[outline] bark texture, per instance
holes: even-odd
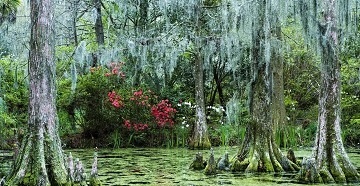
[[[255,12],[258,14],[253,21],[252,46],[251,52],[252,62],[252,79],[250,83],[249,96],[249,109],[251,117],[251,122],[247,125],[245,138],[243,142],[242,146],[237,155],[232,161],[232,171],[261,172],[270,172],[293,171],[299,170],[299,167],[291,161],[283,154],[275,143],[274,136],[274,116],[279,111],[273,110],[275,107],[271,106],[275,94],[271,91],[279,91],[279,89],[272,89],[272,69],[275,65],[272,65],[273,59],[265,53],[266,47],[272,47],[265,44],[269,44],[270,33],[265,31],[266,24],[270,24],[269,20],[267,20],[266,13],[270,10],[266,10],[266,0],[258,0]]]
[[[65,164],[58,131],[58,124],[56,111],[55,98],[56,94],[55,89],[54,39],[54,14],[53,9],[54,5],[52,0],[39,0],[37,1],[31,1],[31,28],[30,51],[29,63],[30,93],[29,115],[28,126],[28,132],[24,138],[19,154],[16,159],[14,167],[7,180],[6,185],[35,185],[39,186],[52,185],[67,185]]]
[[[149,1],[150,0],[141,0],[139,1],[138,2],[138,12],[139,18],[136,22],[135,28],[135,32],[137,37],[142,37],[145,33],[148,22]],[[142,56],[141,58],[135,59],[135,72],[133,78],[133,83],[132,81],[133,86],[139,86],[141,83],[141,78],[143,71],[143,66],[145,58]],[[139,43],[141,44],[138,49],[139,50],[143,50],[142,52],[146,51],[147,50],[146,48],[148,44],[147,41],[143,41]]]
[[[319,25],[321,54],[321,79],[319,101],[319,106],[318,125],[313,153],[311,158],[303,160],[302,170],[300,172],[300,180],[304,182],[322,182],[327,183],[336,182],[340,183],[351,182],[358,182],[360,177],[356,169],[352,164],[344,148],[341,136],[341,129],[340,125],[341,119],[340,95],[341,91],[340,68],[340,64],[338,56],[338,39],[336,26],[335,7],[335,0],[325,0],[323,23]]]
[[[95,28],[96,40],[99,47],[99,48],[103,46],[101,45],[104,45],[104,30],[102,20],[102,13],[101,8],[102,4],[101,0],[94,0],[94,7],[95,5],[97,16],[96,14]]]
[[[272,96],[271,103],[272,121],[275,130],[278,134],[278,142],[281,147],[286,147],[287,143],[286,122],[286,112],[284,98],[284,93],[283,70],[283,62],[284,60],[282,56],[281,49],[281,45],[280,43],[282,39],[281,36],[281,29],[280,22],[277,17],[277,13],[275,13],[273,20],[277,20],[275,21],[271,31],[278,42],[277,45],[280,45],[277,47],[271,47],[271,60],[272,58],[271,65],[271,92]]]
[[[189,147],[192,149],[210,149],[211,145],[208,134],[205,110],[204,86],[204,79],[203,75],[204,71],[203,66],[203,60],[200,54],[198,53],[196,54],[195,55],[195,69],[194,73],[195,89],[196,112],[196,119],[194,127],[192,136],[190,140]]]

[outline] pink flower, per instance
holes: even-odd
[[[114,100],[112,103],[113,106],[117,108],[119,108],[121,106],[118,100]]]
[[[124,122],[124,126],[128,129],[131,129],[131,124],[129,120],[125,120]]]
[[[141,88],[139,91],[134,92],[134,96],[139,97],[141,96],[143,92],[142,92]]]
[[[120,76],[121,78],[125,78],[127,76],[122,72],[120,72]]]
[[[119,73],[119,69],[117,68],[113,68],[112,70],[112,74],[116,75],[117,74]]]

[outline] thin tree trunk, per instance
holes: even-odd
[[[340,64],[338,56],[338,39],[336,26],[335,7],[335,0],[326,0],[324,5],[323,24],[319,24],[321,53],[321,79],[319,99],[319,108],[318,125],[313,153],[311,159],[303,159],[303,166],[300,172],[300,180],[306,182],[322,182],[326,183],[337,182],[341,183],[350,182],[359,182],[360,177],[356,169],[352,164],[344,148],[341,136],[341,129],[340,124],[341,112],[340,99],[341,89]]]
[[[98,48],[97,52],[92,54],[92,62],[93,60],[92,66],[94,67],[98,66],[101,58],[101,50],[105,42],[104,39],[104,30],[102,20],[102,12],[101,10],[102,4],[101,0],[94,0],[94,6],[96,10],[95,30],[96,40],[98,47]]]
[[[139,10],[138,8],[140,18],[139,19],[137,22],[135,29],[135,32],[138,36],[139,32],[142,36],[143,35],[146,29],[147,24],[148,20],[148,14],[149,4],[148,0],[140,0],[139,5]],[[140,57],[137,59],[136,60],[135,69],[135,73],[133,79],[133,86],[139,86],[141,82],[140,83],[142,71],[142,60],[144,59],[139,59]],[[146,47],[147,43],[145,42],[139,47]]]
[[[31,1],[31,28],[30,51],[29,65],[30,91],[29,118],[28,123],[28,132],[24,138],[20,153],[16,159],[14,167],[7,179],[7,185],[35,185],[39,186],[50,185],[63,185],[67,183],[65,164],[58,131],[58,125],[55,101],[56,94],[55,89],[54,38],[54,5],[52,0],[39,0],[37,1]]]
[[[204,71],[203,66],[203,60],[202,56],[198,53],[196,53],[195,56],[195,70],[194,74],[195,88],[196,113],[196,119],[194,128],[192,136],[190,140],[189,147],[192,149],[208,149],[212,146],[211,145],[208,135],[207,125],[206,120],[205,106],[204,89],[204,79],[203,75]]]
[[[72,18],[71,23],[72,23],[71,27],[73,36],[74,45],[77,46],[78,46],[78,44],[77,29],[76,25],[78,9],[79,4],[79,0],[73,0],[72,3],[72,14],[71,12]]]
[[[95,28],[96,40],[99,47],[100,47],[105,44],[104,39],[104,30],[103,26],[102,19],[101,2],[102,4],[101,0],[94,0],[94,4],[96,9],[97,16],[96,14]]]

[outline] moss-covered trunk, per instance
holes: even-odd
[[[338,182],[342,183],[347,182],[358,182],[360,177],[356,169],[351,163],[343,145],[341,137],[341,131],[340,122],[341,118],[340,95],[341,91],[340,68],[340,63],[338,57],[338,39],[336,27],[335,6],[335,0],[326,0],[324,5],[323,24],[319,25],[320,36],[321,58],[321,79],[319,101],[319,106],[318,125],[313,153],[311,158],[303,161],[303,166],[300,175],[300,180],[306,182],[323,182],[325,183]]]
[[[282,38],[281,37],[281,29],[280,22],[277,17],[278,15],[276,12],[273,19],[276,20],[271,28],[272,28],[272,32],[274,36],[278,41],[276,44],[276,47],[271,47],[271,79],[270,81],[272,86],[271,87],[272,96],[271,103],[272,121],[275,131],[275,133],[278,137],[278,144],[282,147],[287,147],[286,119],[286,114],[284,98],[284,93],[283,70],[283,58],[281,50],[282,50],[281,43]]]
[[[29,109],[28,132],[23,141],[20,153],[17,157],[11,173],[7,179],[6,185],[66,185],[66,172],[64,159],[57,127],[58,125],[55,101],[56,94],[55,89],[54,39],[54,5],[52,0],[40,0],[38,1],[31,1],[31,34],[30,45],[29,68],[29,74],[30,100]]]
[[[139,14],[139,17],[135,24],[134,31],[136,35],[136,37],[142,37],[145,33],[148,22],[149,1],[150,0],[140,0],[138,5],[137,13]],[[147,55],[146,53],[148,45],[147,41],[143,41],[142,40],[141,45],[138,46],[137,50],[142,52],[141,56],[134,56],[135,64],[135,70],[133,78],[133,83],[132,81],[133,86],[139,86],[141,83],[141,78],[143,71],[143,66],[145,62],[146,58],[145,56]]]
[[[201,19],[202,6],[203,2],[201,1],[196,1],[196,2],[192,8],[193,8],[194,15],[192,17],[195,33],[195,38],[193,40],[195,47],[193,53],[194,71],[195,93],[196,110],[195,111],[195,122],[189,144],[189,149],[210,149],[211,145],[208,134],[208,130],[206,118],[205,102],[204,87],[204,58],[201,52],[203,44],[201,33],[203,29],[203,25],[204,23]]]
[[[233,165],[231,170],[235,171],[258,172],[267,172],[294,171],[299,169],[297,165],[292,162],[283,154],[275,143],[274,136],[274,117],[278,118],[277,114],[278,110],[271,110],[277,108],[271,105],[275,94],[271,91],[282,91],[278,89],[272,89],[272,74],[274,66],[272,63],[271,53],[267,53],[264,51],[271,51],[271,43],[270,32],[263,28],[269,27],[270,22],[266,16],[268,12],[265,0],[257,0],[257,6],[254,6],[254,11],[258,14],[254,16],[253,24],[252,43],[251,53],[252,61],[252,79],[250,83],[249,94],[249,111],[251,116],[251,120],[246,129],[246,134],[242,146],[237,155],[232,161]]]
[[[204,74],[203,64],[203,60],[200,54],[196,52],[195,57],[195,64],[194,68],[195,68],[194,74],[195,86],[195,90],[196,112],[196,117],[195,124],[193,130],[192,136],[190,140],[189,147],[192,149],[210,149],[211,145],[208,134],[206,119],[205,108],[204,87],[203,72]]]
[[[261,172],[270,172],[293,171],[299,170],[298,166],[292,162],[284,155],[282,153],[276,144],[274,138],[273,125],[271,121],[270,102],[271,99],[268,90],[269,87],[265,84],[268,80],[265,71],[265,64],[257,66],[257,78],[253,79],[251,86],[250,98],[251,100],[250,113],[252,118],[251,122],[247,125],[245,138],[237,156],[232,161],[232,171]]]

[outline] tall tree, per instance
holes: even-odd
[[[286,157],[282,153],[276,144],[274,138],[274,125],[273,121],[275,113],[276,112],[271,110],[274,108],[271,104],[273,99],[275,99],[272,93],[272,69],[276,66],[272,64],[274,60],[271,57],[271,33],[269,28],[276,26],[276,19],[271,19],[270,15],[272,15],[272,6],[271,1],[265,0],[257,0],[253,9],[254,15],[252,22],[252,40],[251,55],[252,65],[251,70],[252,78],[250,83],[249,98],[249,112],[251,116],[251,121],[246,128],[246,134],[242,146],[237,155],[234,159],[232,169],[234,171],[261,172],[270,172],[291,171],[298,170],[298,166]]]
[[[50,0],[39,0],[35,1],[31,1],[31,33],[30,44],[29,67],[29,81],[30,97],[28,127],[28,131],[24,137],[19,155],[17,157],[11,173],[8,177],[6,185],[63,185],[67,183],[66,176],[67,176],[61,143],[58,132],[58,124],[55,101],[56,95],[55,83],[54,44],[54,1]]]
[[[360,181],[360,176],[357,171],[350,161],[348,156],[344,148],[341,136],[341,129],[340,125],[341,119],[341,104],[340,106],[341,83],[339,53],[339,31],[336,25],[338,20],[336,14],[337,1],[333,0],[325,0],[323,4],[322,20],[318,23],[319,41],[321,60],[321,79],[319,99],[319,107],[318,124],[315,142],[315,146],[311,158],[303,160],[303,166],[300,175],[300,180],[307,182],[322,182],[326,183],[331,182],[338,182],[342,183],[347,182],[356,182]]]
[[[278,12],[274,12],[269,19],[274,23],[271,28],[271,32],[273,36],[277,40],[276,47],[271,47],[271,74],[270,78],[271,88],[271,103],[270,107],[272,118],[272,122],[274,126],[275,132],[278,132],[280,136],[279,145],[283,147],[286,146],[286,129],[285,131],[286,123],[286,112],[284,98],[284,90],[283,71],[284,67],[283,62],[283,58],[281,50],[281,39],[282,41],[281,34],[281,23],[278,17]]]
[[[195,47],[193,56],[194,64],[194,71],[195,93],[196,110],[195,113],[195,122],[190,141],[189,146],[192,149],[210,149],[211,145],[208,134],[206,118],[205,102],[204,87],[204,58],[201,52],[201,48],[202,44],[203,44],[200,31],[201,31],[203,24],[202,20],[200,18],[202,6],[202,2],[194,3],[191,8],[193,12],[194,16],[193,18],[195,39],[193,41]]]
[[[96,40],[98,47],[98,49],[97,54],[93,54],[93,62],[92,66],[97,66],[100,60],[101,55],[100,52],[105,42],[104,31],[102,20],[102,13],[101,9],[102,5],[102,1],[100,0],[93,0],[95,9],[96,16],[95,23],[95,30]]]
[[[140,0],[138,3],[137,9],[138,13],[138,18],[136,22],[134,23],[135,25],[135,36],[138,37],[144,37],[145,35],[146,29],[148,22],[148,17],[149,1],[147,0]],[[141,76],[143,69],[143,65],[144,61],[143,57],[139,57],[141,58],[135,59],[135,72],[133,78],[133,83],[132,81],[133,86],[139,86],[141,82]],[[143,41],[144,42],[139,45],[139,50],[145,50],[148,44],[147,43]],[[147,55],[146,53],[143,55]]]
[[[190,141],[189,146],[192,149],[208,149],[212,146],[211,145],[208,134],[206,118],[205,106],[204,87],[204,77],[203,58],[199,52],[194,53],[194,61],[195,65],[194,70],[195,92],[196,111],[195,112],[196,116],[195,117],[195,123]]]
[[[102,13],[101,8],[102,4],[101,0],[94,0],[94,4],[96,11],[95,29],[96,39],[98,46],[98,47],[102,47],[103,44],[104,46],[104,32],[102,20]]]

